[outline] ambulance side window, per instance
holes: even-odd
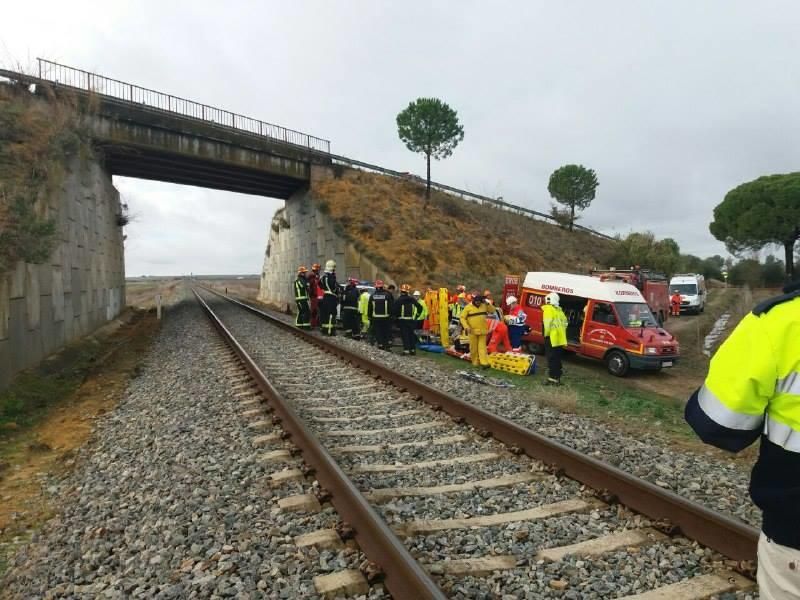
[[[611,305],[606,303],[595,303],[592,312],[592,320],[596,322],[612,325],[616,325],[617,321],[613,309]]]

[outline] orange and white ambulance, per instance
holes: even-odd
[[[679,345],[677,339],[658,325],[658,321],[639,290],[632,285],[619,281],[605,281],[595,277],[553,272],[528,272],[524,279],[518,297],[527,315],[527,325],[532,329],[523,339],[534,349],[541,349],[544,345],[541,308],[548,293],[555,292],[559,294],[560,304],[568,319],[567,337],[568,343],[567,350],[604,361],[610,373],[616,376],[624,376],[630,369],[657,370],[674,366],[679,358]]]

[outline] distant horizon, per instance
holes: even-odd
[[[260,278],[260,274],[256,273],[241,273],[219,274],[208,274],[186,273],[184,274],[162,275],[150,275],[126,276],[125,280],[160,279],[164,279],[185,278],[189,277],[198,278],[230,278],[234,277],[253,278]]]

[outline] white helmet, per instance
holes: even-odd
[[[415,290],[412,295],[416,297],[420,297],[421,295],[420,291],[419,290]]]
[[[328,260],[325,264],[325,270],[329,272],[335,271],[336,267],[336,262],[333,260]]]
[[[550,292],[552,293],[547,294],[545,298],[545,303],[558,307],[560,302],[560,298],[558,294],[554,292]]]
[[[506,303],[510,305],[518,302],[518,300],[515,296],[511,295],[506,298]]]

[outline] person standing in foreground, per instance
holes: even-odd
[[[354,339],[360,339],[360,329],[361,319],[359,313],[360,294],[357,286],[358,280],[352,277],[349,279],[343,295],[341,311],[341,315],[343,326],[348,336]]]
[[[487,337],[488,331],[487,316],[494,310],[491,306],[484,302],[483,298],[477,291],[472,294],[471,303],[465,306],[460,314],[460,322],[464,331],[469,337],[469,346],[471,361],[474,366],[489,367],[489,360],[487,350]]]
[[[336,332],[336,324],[338,300],[338,290],[335,272],[336,264],[334,260],[328,260],[325,265],[325,271],[320,280],[320,287],[323,293],[322,299],[320,302],[320,326],[323,333],[328,336],[335,336]]]
[[[760,452],[751,476],[750,496],[763,513],[762,531],[758,544],[758,581],[760,597],[773,600],[800,598],[800,455],[800,281],[784,287],[784,295],[764,301],[745,316],[713,356],[705,382],[690,398],[685,409],[686,421],[704,442],[731,452],[739,452],[760,438]]]
[[[301,265],[298,269],[297,277],[294,283],[294,294],[297,310],[295,324],[297,328],[308,330],[310,329],[310,315],[309,294],[308,283],[306,280],[307,268]]]
[[[542,307],[543,333],[548,364],[548,378],[546,384],[551,385],[560,385],[562,373],[562,353],[567,344],[566,332],[568,324],[566,316],[560,306],[560,297],[556,292],[550,292],[545,298],[545,303]]]
[[[411,285],[405,284],[400,285],[400,295],[394,304],[393,309],[393,317],[397,320],[400,331],[403,347],[403,355],[414,355],[416,347],[416,338],[414,333],[416,318],[420,310],[416,300],[413,296],[409,295]]]
[[[376,279],[375,284],[376,289],[371,296],[368,305],[368,317],[379,349],[385,350],[389,350],[391,333],[391,318],[393,303],[393,298],[391,294],[384,289],[384,282]]]

